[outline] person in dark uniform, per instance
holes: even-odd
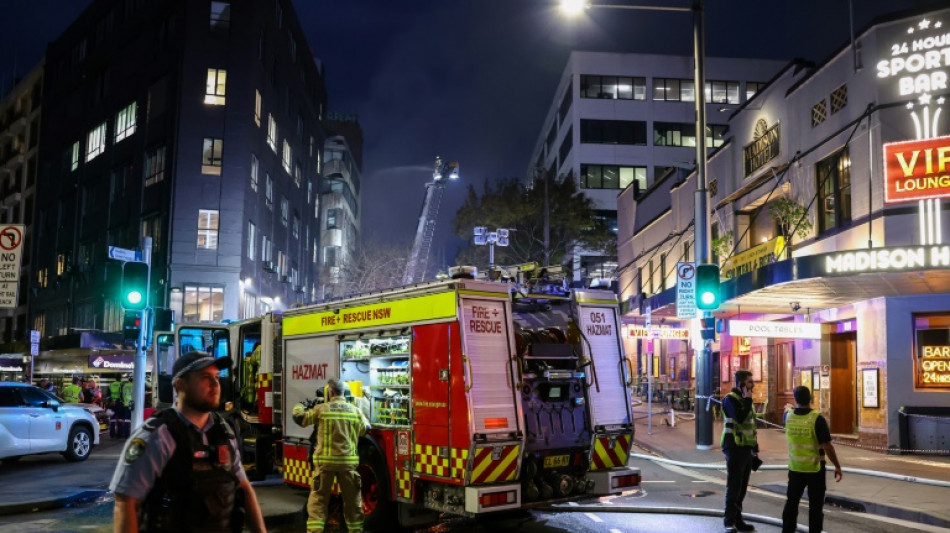
[[[727,533],[754,531],[755,527],[742,520],[742,506],[752,469],[753,458],[757,457],[759,450],[756,431],[756,423],[752,395],[754,384],[751,371],[739,370],[734,374],[736,387],[721,400],[724,414],[724,421],[721,445],[726,459],[727,471],[727,483],[725,497],[724,525]]]
[[[214,358],[203,352],[189,352],[177,360],[173,367],[173,385],[178,395],[176,406],[156,413],[135,432],[126,444],[110,485],[115,494],[114,532],[150,531],[227,533],[241,531],[245,523],[252,532],[264,532],[265,528],[256,495],[244,472],[235,436],[222,417],[214,411],[220,403],[219,371],[232,365],[230,358]]]

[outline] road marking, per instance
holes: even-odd
[[[641,481],[641,483],[675,483],[675,481],[673,480],[643,480],[645,481]]]
[[[592,513],[585,513],[586,516],[593,521],[599,523],[603,522],[603,520],[599,518],[599,517]]]
[[[568,505],[571,506],[579,506],[579,503],[575,502],[576,501],[574,501],[568,502]]]
[[[709,483],[709,481],[703,480],[692,480],[692,483]]]

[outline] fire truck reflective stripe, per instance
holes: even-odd
[[[600,299],[589,298],[577,298],[578,303],[589,304],[601,305],[616,306],[618,301],[614,300]]]
[[[272,387],[273,383],[273,373],[266,373],[264,374],[259,374],[257,377],[257,384],[258,388],[268,388]]]
[[[284,456],[284,480],[289,484],[300,486],[308,488],[312,485],[313,474],[310,466],[307,461]]]
[[[592,455],[591,470],[595,470],[608,469],[626,465],[631,440],[630,435],[618,435],[613,448],[609,448],[610,437],[599,437],[595,440]]]
[[[506,299],[510,297],[508,293],[481,291],[461,289],[458,292],[461,294],[482,296],[495,297],[505,298]]]
[[[443,477],[449,477],[457,479],[464,479],[465,466],[468,456],[468,449],[454,448],[449,449],[449,457],[443,457],[439,455],[439,446],[416,444],[414,448],[415,464],[414,472]]]
[[[451,477],[457,479],[464,479],[465,470],[469,452],[468,448],[451,448]]]
[[[405,499],[411,499],[412,495],[412,485],[411,472],[407,470],[398,470],[397,472],[398,490],[397,497]]]
[[[516,473],[517,459],[520,454],[520,445],[515,445],[504,446],[499,460],[491,460],[493,447],[485,447],[477,449],[474,462],[471,480],[473,484],[513,480]]]

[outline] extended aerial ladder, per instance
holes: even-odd
[[[434,235],[439,208],[447,180],[457,179],[459,175],[459,166],[457,162],[446,162],[437,156],[435,162],[432,181],[425,185],[426,191],[409,260],[405,272],[404,281],[407,285],[423,281],[426,273],[429,253]]]

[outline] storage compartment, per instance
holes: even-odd
[[[375,427],[394,428],[408,428],[411,422],[410,401],[411,382],[409,361],[410,347],[410,335],[382,335],[372,338],[363,337],[341,340],[340,345],[342,365],[342,377],[349,385],[354,395],[358,395],[354,388],[364,390],[370,402],[370,421]]]

